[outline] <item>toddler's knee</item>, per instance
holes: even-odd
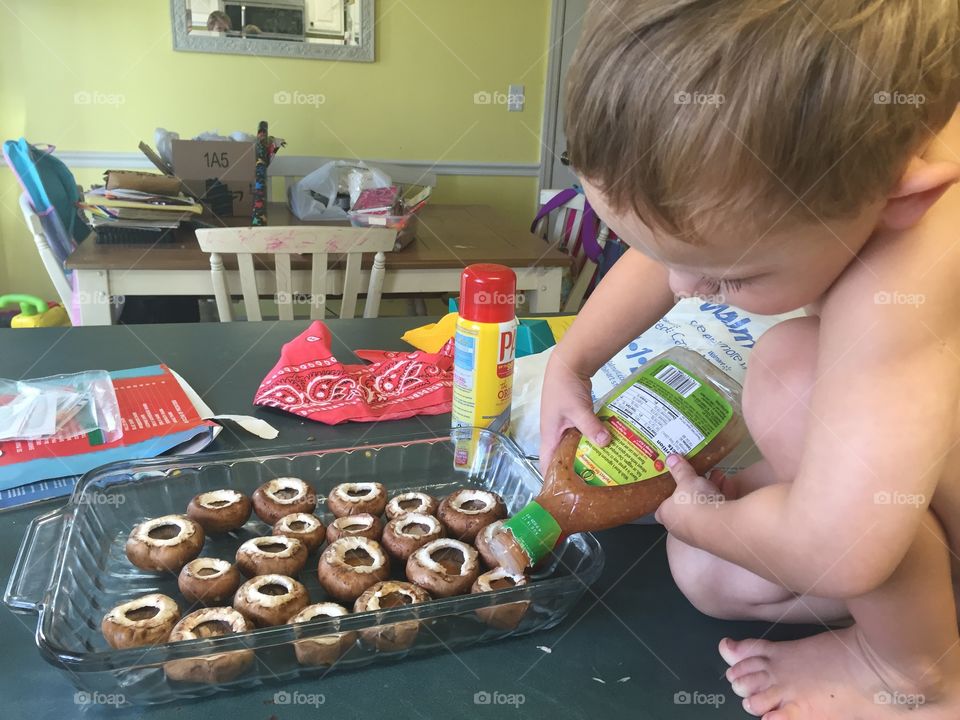
[[[719,562],[692,548],[684,548],[679,551],[675,546],[669,556],[671,572],[680,591],[695,608],[705,615],[724,620],[736,620],[747,619],[750,614],[743,599],[734,597],[727,591],[727,584],[718,571]]]
[[[799,399],[807,397],[813,382],[818,345],[819,318],[803,317],[785,321],[774,327],[762,336],[751,354],[743,394],[743,411],[749,425],[764,427],[782,415],[783,408],[777,406],[783,403],[794,404]]]

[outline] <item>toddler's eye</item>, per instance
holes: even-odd
[[[703,277],[698,285],[698,293],[706,295],[731,293],[735,293],[741,290],[745,280],[739,279],[718,279]]]

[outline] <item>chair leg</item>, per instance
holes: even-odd
[[[383,252],[376,252],[371,270],[367,296],[363,316],[365,318],[373,318],[378,317],[379,313],[383,285],[385,272],[385,256]]]

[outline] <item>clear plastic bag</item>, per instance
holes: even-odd
[[[89,371],[80,373],[21,381],[0,379],[0,440],[58,440],[99,432],[98,443],[119,440],[123,434],[120,412],[113,384],[107,371]]]

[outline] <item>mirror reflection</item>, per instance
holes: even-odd
[[[187,0],[185,21],[189,35],[197,37],[258,39],[266,41],[277,40],[332,45],[358,46],[361,41],[361,0]]]

